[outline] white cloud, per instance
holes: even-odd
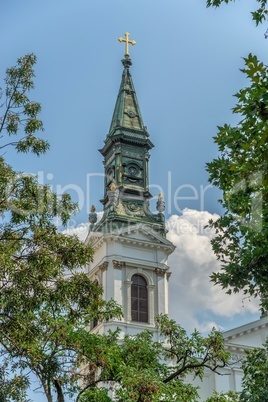
[[[72,235],[77,235],[78,237],[81,241],[85,241],[89,231],[89,228],[90,224],[88,223],[82,223],[76,226],[72,226],[71,223],[70,224],[67,228],[63,233],[65,233],[71,236]],[[97,222],[99,222],[103,215],[103,212],[97,212]]]
[[[227,295],[223,289],[219,286],[215,286],[210,281],[209,277],[211,273],[220,269],[220,264],[217,260],[211,248],[210,241],[214,234],[212,230],[205,227],[210,219],[216,220],[219,217],[215,214],[213,215],[208,212],[184,209],[181,216],[173,215],[167,220],[168,238],[176,247],[176,249],[169,259],[169,264],[172,274],[169,281],[170,303],[170,315],[173,318],[188,330],[196,328],[203,332],[205,332],[213,326],[221,327],[221,321],[227,318],[231,319],[237,314],[258,313],[258,301],[245,299],[244,294]],[[219,319],[215,320],[216,315]]]

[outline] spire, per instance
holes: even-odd
[[[147,134],[142,118],[135,90],[130,71],[130,67],[132,63],[131,59],[126,55],[122,62],[124,68],[122,76],[122,79],[117,98],[113,116],[108,136],[113,136],[120,128],[123,129],[131,130],[135,136],[135,131],[143,132]]]
[[[127,39],[119,38],[119,42],[125,42],[126,46],[124,58],[122,62],[124,68],[121,82],[109,131],[104,142],[104,146],[99,150],[104,158],[104,196],[101,201],[104,206],[104,213],[100,222],[94,226],[94,231],[98,231],[103,230],[108,232],[114,228],[140,223],[145,223],[149,225],[164,236],[166,232],[163,212],[165,207],[163,199],[160,196],[157,206],[158,214],[151,213],[149,206],[149,201],[152,196],[149,190],[149,167],[150,149],[154,146],[150,140],[147,129],[144,125],[130,71],[130,67],[132,62],[129,56],[129,44],[135,45],[135,41],[129,41],[129,33],[125,33]],[[93,214],[90,219],[94,218]]]

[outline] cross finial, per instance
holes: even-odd
[[[125,35],[126,38],[121,38],[123,37],[118,38],[118,41],[121,42],[125,42],[125,57],[129,57],[130,56],[129,51],[129,44],[134,45],[136,44],[136,41],[134,40],[129,40],[129,37],[130,33],[128,32],[126,32]]]

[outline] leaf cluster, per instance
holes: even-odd
[[[7,360],[2,360],[0,367],[0,402],[28,402],[27,395],[27,389],[29,385],[29,378],[21,373],[14,373],[13,375],[9,371],[9,365]]]
[[[17,136],[19,138],[0,144],[0,150],[8,146],[14,146],[17,151],[22,152],[32,152],[39,155],[45,152],[49,147],[48,142],[36,136],[39,131],[43,131],[43,123],[39,116],[41,109],[40,103],[30,100],[28,96],[29,91],[34,88],[34,66],[36,62],[36,56],[32,53],[18,59],[16,66],[6,69],[5,90],[1,91],[0,95],[2,103],[0,106],[4,111],[0,119],[0,140],[3,140],[5,131],[9,137]]]
[[[231,391],[230,391],[226,393],[220,393],[214,392],[212,396],[205,401],[207,402],[239,402],[240,400],[240,398],[239,393]]]
[[[243,362],[242,367],[244,374],[242,384],[243,389],[241,395],[240,402],[267,402],[268,400],[268,341],[267,339],[264,348],[259,349],[247,350],[246,353],[246,358]]]

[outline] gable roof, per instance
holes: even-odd
[[[158,247],[164,249],[169,255],[174,251],[175,247],[169,240],[162,236],[153,229],[147,225],[142,223],[140,224],[132,225],[128,227],[122,227],[109,233],[94,232],[90,233],[87,239],[87,243],[91,244],[93,246],[101,241],[101,242],[112,239],[130,244],[142,246],[152,248]]]
[[[231,349],[234,348],[246,349],[249,348],[262,347],[265,341],[268,336],[268,317],[266,314],[265,316],[256,321],[251,322],[247,324],[234,328],[223,333],[225,340],[227,348]]]

